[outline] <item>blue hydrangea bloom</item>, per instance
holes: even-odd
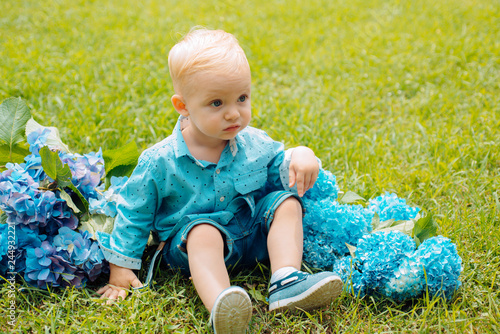
[[[29,145],[29,151],[33,153],[31,154],[38,155],[39,157],[39,152],[42,147],[46,145],[47,139],[49,135],[51,132],[51,130],[47,128],[38,128],[37,130],[33,131],[27,135],[27,141]]]
[[[338,196],[339,188],[336,182],[336,177],[330,172],[321,168],[318,175],[315,185],[309,190],[305,194],[303,198],[306,201],[314,201],[328,198],[331,200],[336,200]]]
[[[105,259],[103,254],[100,248],[98,242],[93,241],[90,247],[90,250],[88,260],[82,264],[82,268],[88,276],[90,281],[94,281],[102,273],[109,273],[109,267],[108,263]]]
[[[423,269],[413,256],[411,256],[403,261],[399,267],[395,270],[394,275],[388,282],[387,280],[384,290],[384,294],[389,297],[397,301],[403,301],[407,299],[417,297],[421,295],[425,288],[425,280],[422,279],[423,275]]]
[[[35,221],[33,222],[38,222],[38,226],[45,226],[53,215],[53,209],[58,199],[56,197],[55,193],[51,191],[40,191],[34,196],[33,200],[35,204]]]
[[[101,149],[96,153],[92,152],[84,155],[60,152],[60,157],[63,163],[68,165],[72,174],[72,182],[87,200],[90,198],[98,198],[95,190],[99,185],[105,173],[104,162]]]
[[[5,202],[12,191],[12,188],[16,185],[18,189],[25,189],[31,191],[33,191],[37,189],[39,185],[37,181],[36,183],[31,176],[24,170],[23,166],[17,164],[7,163],[6,166],[7,170],[0,174],[0,182],[2,185],[0,188],[0,199],[2,199],[1,203],[5,203]]]
[[[422,265],[426,272],[428,289],[430,294],[434,296],[439,295],[443,293],[446,298],[450,299],[454,293],[461,285],[459,278],[462,271],[462,260],[457,252],[456,245],[451,242],[451,240],[442,236],[437,236],[426,240],[420,245],[415,255]]]
[[[54,237],[53,244],[56,248],[57,251],[64,250],[68,252],[71,262],[76,266],[84,271],[89,277],[92,282],[101,272],[105,268],[106,262],[104,261],[104,257],[96,241],[91,241],[88,231],[81,232],[72,230],[66,226],[59,229],[59,234]]]
[[[362,277],[363,282],[366,287],[365,291],[359,291],[359,295],[381,293],[387,281],[390,280],[396,270],[404,259],[408,258],[416,250],[416,245],[412,238],[402,232],[396,231],[380,232],[365,235],[359,240],[356,252],[356,259],[359,263],[357,269],[362,273]]]
[[[368,209],[378,214],[381,222],[382,221],[393,219],[397,221],[402,220],[407,220],[415,218],[420,209],[416,207],[412,207],[406,204],[406,199],[398,198],[396,194],[385,193],[385,194],[369,200]]]
[[[373,217],[373,213],[360,205],[342,205],[328,198],[313,201],[305,200],[304,205],[306,209],[306,213],[303,220],[304,238],[304,260],[313,266],[319,268],[330,268],[337,257],[341,257],[349,253],[346,243],[355,246],[360,238],[371,230],[371,224]]]
[[[57,233],[60,228],[65,226],[71,229],[76,229],[79,222],[73,211],[70,209],[65,201],[57,197],[52,210],[51,217],[49,223],[45,228],[45,232],[49,235],[53,235]]]
[[[103,214],[110,217],[115,217],[117,213],[116,208],[117,202],[119,199],[119,193],[125,184],[129,177],[118,177],[112,176],[110,181],[111,184],[107,191],[104,191],[101,195],[98,191],[98,199],[90,198],[89,201],[89,212],[95,214]]]
[[[40,155],[32,154],[25,157],[25,161],[24,166],[25,171],[32,177],[35,182],[39,183],[43,180],[47,178],[47,176],[43,170],[41,163],[41,159]]]
[[[59,229],[59,233],[53,239],[53,245],[55,246],[57,251],[63,250],[67,250],[73,263],[78,266],[85,262],[89,256],[90,252],[90,248],[91,240],[83,237],[85,236],[67,227],[63,227]]]
[[[440,236],[427,239],[419,246],[418,250],[402,263],[399,268],[395,271],[394,276],[385,286],[385,294],[396,300],[401,301],[410,298],[417,297],[428,291],[431,297],[441,296],[449,300],[461,285],[459,278],[462,271],[462,261],[456,250],[456,246],[447,238]]]
[[[401,261],[414,251],[415,247],[413,240],[401,232],[376,232],[378,233],[368,234],[359,240],[355,258],[348,256],[341,258],[333,264],[332,271],[337,272],[344,282],[344,289],[354,295],[361,297],[368,294],[372,295],[383,292],[383,288],[387,280],[392,276],[395,269]]]
[[[41,247],[41,242],[47,239],[47,236],[39,233],[39,229],[37,227],[33,228],[29,226],[23,225],[16,225],[16,244],[18,248],[37,247]]]
[[[7,222],[15,224],[16,234],[16,270],[24,275],[25,280],[29,283],[44,288],[70,285],[79,286],[89,278],[93,280],[102,272],[107,270],[107,264],[97,243],[89,238],[88,232],[81,233],[76,230],[79,223],[78,218],[62,198],[61,200],[59,190],[51,191],[40,189],[39,185],[43,182],[51,181],[44,172],[41,164],[40,149],[46,145],[51,132],[51,128],[40,128],[27,135],[31,154],[26,157],[23,164],[6,164],[7,170],[0,174],[0,208],[7,216]],[[69,165],[72,175],[72,182],[86,198],[98,198],[98,190],[104,175],[104,162],[101,149],[97,152],[83,155],[59,152],[62,162]],[[109,195],[110,202],[115,201],[114,192],[122,186],[121,179],[115,179]],[[6,261],[5,249],[0,248],[0,270],[4,274]],[[3,239],[7,236],[5,224],[0,228],[2,245],[9,245]],[[106,212],[113,212],[112,202]]]
[[[7,271],[7,265],[8,243],[8,225],[6,224],[0,224],[0,273],[3,277]]]
[[[344,283],[343,290],[348,292],[354,295],[358,295],[358,293],[366,291],[365,281],[363,280],[363,276],[361,272],[357,269],[360,265],[359,261],[354,258],[354,259],[349,255],[344,257],[340,258],[333,264],[332,268],[332,272],[337,273]]]
[[[16,272],[23,272],[25,269],[26,248],[33,247],[40,247],[42,242],[48,237],[45,235],[40,235],[37,227],[32,228],[29,226],[21,224],[15,226],[15,245],[16,245],[14,254],[15,258]],[[0,263],[0,275],[5,277],[7,270],[7,254],[9,241],[9,229],[8,224],[0,224],[0,257],[2,260]],[[13,236],[12,232],[10,236]]]
[[[336,260],[333,264],[332,269],[331,271],[337,273],[342,279],[344,283],[348,282],[350,279],[353,268],[354,263],[353,262],[353,258],[349,255],[347,255]]]
[[[49,191],[40,191],[38,183],[34,181],[30,174],[20,165],[16,164],[7,164],[8,169],[2,173],[0,184],[0,208],[7,214],[9,223],[29,225],[33,227],[36,226],[45,226],[52,213],[52,208],[56,201],[55,193]]]
[[[337,202],[338,193],[339,189],[337,185],[335,176],[327,170],[321,169],[320,170],[317,180],[313,188],[306,192],[303,198],[303,202],[306,213],[303,220],[304,238],[304,260],[315,267],[325,269],[331,267],[338,257],[342,257],[349,253],[346,243],[352,245],[356,245],[358,240],[366,233],[371,231],[371,224],[373,217],[373,212],[360,205],[342,205]]]
[[[431,297],[441,296],[450,300],[460,285],[459,276],[462,270],[461,264],[463,260],[457,255],[456,247],[449,239],[440,236],[427,239],[416,250],[414,241],[408,236],[398,231],[372,233],[365,236],[359,241],[354,260],[350,255],[339,259],[334,263],[332,271],[337,272],[344,282],[344,289],[357,296],[372,295],[384,295],[399,301],[421,296],[428,290]]]
[[[83,271],[79,269],[70,262],[67,251],[58,252],[47,240],[42,242],[41,247],[29,248],[26,251],[26,268],[24,276],[27,283],[35,285],[40,288],[64,286],[71,286],[80,287],[85,279]]]

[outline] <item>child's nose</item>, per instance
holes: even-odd
[[[233,107],[229,108],[225,115],[226,120],[231,120],[236,118],[239,117],[239,113],[240,114],[237,107]]]

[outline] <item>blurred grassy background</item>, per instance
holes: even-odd
[[[307,316],[282,317],[265,314],[263,302],[253,320],[253,332],[295,332],[299,331],[336,332],[407,331],[414,332],[499,332],[500,224],[500,2],[488,0],[430,1],[366,0],[256,1],[239,3],[235,1],[132,1],[128,0],[26,1],[1,0],[0,6],[0,100],[19,95],[28,102],[37,121],[44,125],[58,127],[64,141],[77,153],[117,148],[133,140],[144,150],[170,134],[178,116],[169,102],[172,93],[167,64],[168,50],[192,27],[197,25],[229,31],[237,37],[245,50],[253,71],[253,126],[263,128],[274,138],[290,146],[301,144],[313,148],[327,169],[334,173],[342,190],[352,190],[367,198],[390,191],[432,212],[441,227],[439,232],[455,241],[464,262],[463,287],[453,303],[441,304],[423,300],[401,305],[386,301],[358,300],[345,296],[328,310]],[[80,291],[63,292],[86,307],[67,306],[60,292],[47,294],[41,292],[22,297],[18,330],[29,332],[78,332],[88,325],[85,319],[101,310],[94,300]],[[180,314],[171,330],[204,332],[205,314],[188,281],[168,276],[158,280],[176,281],[175,292],[154,291],[155,297],[164,300],[186,292],[190,305],[186,309],[171,307],[163,319],[149,319],[152,332],[160,331],[167,318]],[[130,311],[110,307],[106,312],[117,315],[116,323],[108,319],[95,328],[136,332]],[[257,287],[264,285],[267,279],[250,276],[245,281],[257,280]],[[52,316],[49,310],[62,307],[62,315]],[[137,297],[144,304],[147,297]]]

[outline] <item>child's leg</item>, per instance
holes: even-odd
[[[285,267],[293,267],[299,270],[301,266],[303,247],[302,208],[297,198],[292,197],[288,197],[277,209],[274,214],[274,218],[269,231],[267,242],[269,255],[271,266],[271,271],[273,274],[279,269]]]
[[[225,289],[230,287],[230,283],[227,270],[224,261],[224,241],[219,230],[213,226],[208,224],[201,224],[196,226],[189,232],[187,240],[187,249],[189,265],[192,279],[195,287],[201,299],[208,310],[211,311],[214,303],[218,295]]]
[[[211,314],[210,321],[215,333],[245,333],[252,315],[252,307],[250,299],[247,293],[242,289],[238,287],[230,287],[230,283],[224,260],[224,241],[221,234],[218,229],[211,225],[207,224],[201,224],[196,226],[189,232],[186,245],[187,249],[189,266],[193,282],[198,293],[204,304]]]
[[[272,275],[269,291],[269,310],[302,309],[307,311],[327,305],[334,299],[339,296],[342,290],[342,281],[336,274],[329,272],[323,272],[312,275],[299,271],[301,266],[303,246],[302,215],[301,205],[295,197],[289,197],[275,211],[267,239],[269,256],[271,264]]]

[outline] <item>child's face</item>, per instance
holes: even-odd
[[[244,69],[234,73],[229,74],[211,73],[199,73],[195,74],[191,77],[186,91],[183,95],[185,106],[190,122],[189,136],[193,136],[202,143],[211,143],[215,139],[225,141],[233,138],[250,123],[251,115],[251,104],[250,100],[251,86],[251,77],[249,69]]]

